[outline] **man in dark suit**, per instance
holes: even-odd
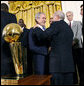
[[[33,66],[34,70],[34,74],[41,75],[45,74],[45,63],[46,57],[48,53],[48,49],[45,43],[44,42],[40,43],[36,41],[38,40],[36,38],[32,36],[32,31],[33,33],[34,29],[31,28],[30,30],[29,37],[29,45],[31,52],[32,50],[33,58],[33,64],[34,68]],[[46,30],[42,27],[45,27],[46,19],[46,18],[45,14],[40,12],[41,13],[37,13],[35,16],[36,23],[38,24],[40,28],[35,28],[35,33],[38,34],[38,30],[39,32],[43,32]]]
[[[26,49],[25,53],[27,50],[27,54],[26,52],[27,56],[24,58],[26,58],[25,61],[25,68],[26,66],[25,74],[30,75],[34,74],[33,73],[32,64],[32,58],[31,53],[29,47],[29,34],[30,30],[26,28],[26,24],[25,26],[24,21],[23,19],[19,19],[18,25],[19,24],[23,30],[23,34],[22,32],[20,39],[21,45]],[[23,50],[23,52],[24,52],[24,51]]]
[[[10,43],[7,43],[1,36],[1,76],[4,75],[15,74],[15,71],[13,63],[10,49],[9,44]],[[17,21],[15,15],[8,12],[8,10],[9,10],[7,5],[4,3],[2,3],[1,6],[1,34],[2,36],[2,32],[5,26],[10,23],[17,23]]]
[[[84,62],[84,57],[83,48],[82,46],[81,52],[81,56],[80,69],[80,85],[84,85],[84,72],[83,68]],[[81,9],[80,13],[82,17],[82,33],[81,40],[83,46],[83,35],[84,31],[83,24],[83,3],[80,7]]]
[[[50,40],[51,42],[51,49],[49,63],[49,71],[52,75],[52,84],[55,85],[69,85],[73,84],[73,78],[74,66],[72,54],[72,45],[73,37],[73,33],[71,29],[65,21],[64,23],[64,18],[65,16],[63,12],[62,11],[59,11],[55,12],[55,13],[53,17],[53,21],[54,21],[47,30],[43,33],[41,32],[43,31],[38,31],[37,33],[39,34],[37,34],[33,32],[33,34],[36,38],[37,36],[37,39],[42,41],[43,39],[43,41],[46,40]],[[38,24],[37,26],[39,27]],[[37,29],[39,29],[38,27]]]

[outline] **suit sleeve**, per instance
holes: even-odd
[[[82,26],[81,22],[79,22],[78,21],[77,26],[78,31],[76,37],[77,38],[80,40],[81,39],[82,31]]]
[[[58,25],[57,25],[54,23],[52,23],[51,26],[44,31],[42,31],[36,30],[34,33],[34,34],[37,38],[39,41],[43,41],[48,40],[50,41],[51,40],[54,33],[56,33],[54,34],[58,33],[59,29],[58,30]]]

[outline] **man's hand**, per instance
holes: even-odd
[[[48,50],[49,53],[51,51],[51,47],[49,47]]]
[[[39,24],[36,24],[33,28],[39,27]]]

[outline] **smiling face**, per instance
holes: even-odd
[[[40,17],[36,19],[39,25],[44,26],[45,26],[46,21],[46,17],[45,14],[40,14]]]

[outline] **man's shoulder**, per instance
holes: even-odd
[[[24,27],[23,31],[29,32],[31,30],[29,29]]]
[[[16,16],[14,14],[7,12],[2,12],[2,16],[3,15],[7,17],[12,19],[16,19]]]
[[[43,31],[40,27],[36,27],[35,29],[34,27],[34,31]]]
[[[34,28],[32,32],[35,34],[38,34],[44,32],[40,29],[42,28],[37,27],[35,28]]]
[[[11,16],[13,17],[16,17],[14,14],[10,13],[7,14]]]
[[[8,12],[2,11],[0,12],[3,14],[15,16],[14,14]]]
[[[61,20],[62,21],[54,21],[50,26],[54,28],[54,27],[58,28],[56,27],[62,26],[62,23],[64,26],[65,22]]]
[[[72,21],[76,24],[81,24],[81,21]]]
[[[56,25],[57,23],[57,25],[61,23],[62,23],[66,22],[62,20],[58,21],[54,21],[52,24],[52,25]]]

